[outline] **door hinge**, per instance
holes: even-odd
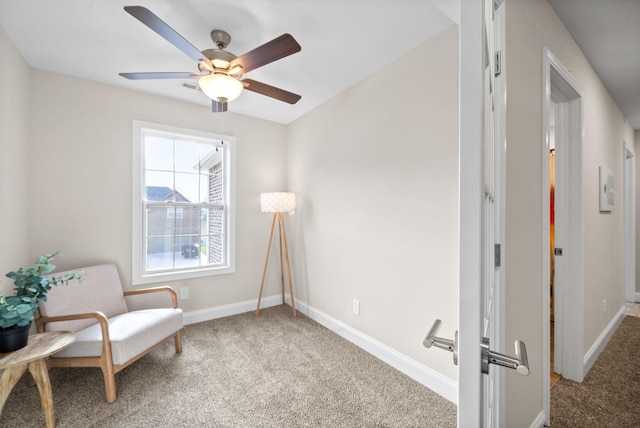
[[[501,244],[495,244],[494,247],[494,255],[495,267],[497,268],[501,266]]]
[[[496,77],[500,75],[501,73],[501,51],[497,51],[495,54],[495,74],[494,74]]]

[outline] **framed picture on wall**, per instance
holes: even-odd
[[[611,212],[613,208],[614,204],[614,176],[611,170],[610,170],[604,166],[599,166],[599,204],[600,212]]]

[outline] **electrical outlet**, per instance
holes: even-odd
[[[353,304],[352,311],[353,309],[353,314],[358,315],[360,315],[360,301],[356,299],[353,299]]]
[[[181,300],[185,300],[189,298],[189,288],[187,287],[182,287],[180,290],[180,298]]]
[[[603,315],[606,315],[607,313],[607,301],[605,300],[603,300]]]

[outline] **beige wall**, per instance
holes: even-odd
[[[4,30],[0,27],[0,239],[0,293],[10,294],[13,287],[12,281],[3,275],[8,272],[22,265],[29,257],[28,246],[29,233],[28,220],[28,207],[29,181],[32,173],[36,168],[32,162],[27,151],[29,119],[29,90],[31,70],[20,54],[10,42]]]
[[[507,426],[529,426],[542,409],[541,395],[542,385],[542,345],[541,304],[542,224],[541,199],[546,193],[541,187],[541,176],[542,50],[546,45],[571,72],[584,92],[584,120],[583,162],[584,166],[585,264],[584,353],[588,350],[624,303],[623,262],[623,225],[620,192],[613,212],[609,215],[600,214],[598,203],[598,165],[605,165],[614,171],[617,189],[621,188],[623,176],[622,154],[623,140],[633,138],[632,130],[573,40],[546,0],[510,0],[506,2],[507,24],[506,36],[507,86],[508,107],[507,112],[507,306],[507,344],[521,338],[527,344],[532,375],[524,379],[510,370],[507,375]],[[602,302],[606,298],[609,308],[608,314],[602,315]]]
[[[28,235],[30,259],[43,252],[61,248],[66,256],[56,260],[58,267],[63,269],[103,262],[115,262],[128,288],[131,278],[132,119],[231,135],[237,138],[237,273],[168,283],[174,287],[190,286],[190,298],[180,303],[187,312],[256,298],[263,264],[268,220],[259,210],[259,191],[280,190],[285,184],[285,125],[229,113],[216,115],[204,107],[39,70],[33,70],[30,117],[30,162],[38,167],[30,171]]]
[[[458,28],[454,25],[387,67],[367,78],[291,124],[288,131],[288,187],[297,193],[299,208],[291,220],[295,224],[293,261],[299,299],[411,358],[453,379],[457,377],[450,353],[422,348],[422,339],[436,317],[443,320],[442,336],[452,337],[457,326],[458,274],[457,198],[458,168]],[[360,299],[361,315],[352,314],[352,299]]]

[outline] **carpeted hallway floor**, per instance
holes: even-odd
[[[640,317],[638,319],[640,304],[631,304],[626,316],[606,347],[582,383],[561,379],[551,391],[551,428],[578,427],[640,427],[640,406],[637,401],[640,394],[640,359],[637,354],[640,349]]]

